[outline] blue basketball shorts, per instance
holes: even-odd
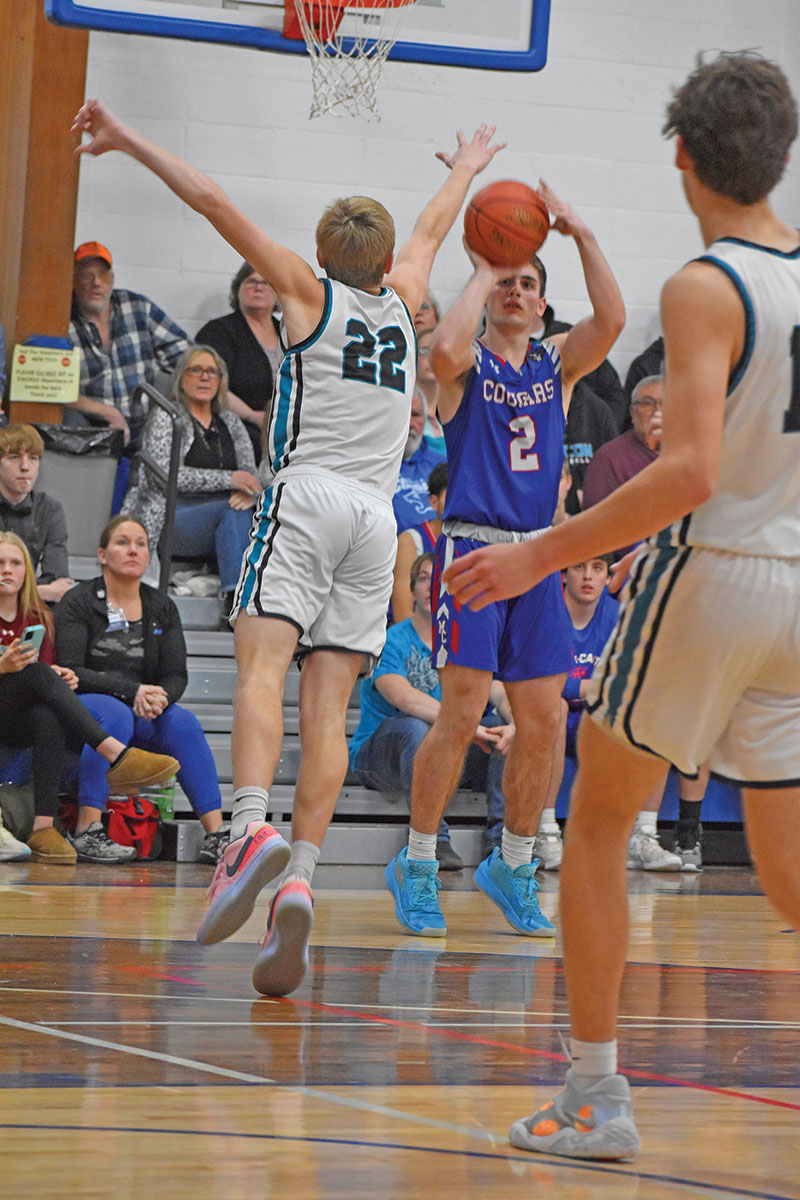
[[[503,682],[520,681],[567,673],[572,666],[571,627],[564,601],[560,574],[553,574],[522,596],[494,603],[477,612],[456,602],[441,579],[443,571],[450,561],[486,544],[477,540],[441,535],[437,542],[432,582],[433,660],[437,669],[453,664],[490,672]]]

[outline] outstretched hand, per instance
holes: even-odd
[[[464,604],[477,611],[494,602],[522,594],[542,580],[547,572],[539,568],[534,556],[534,542],[486,546],[455,559],[442,575],[449,591],[459,603]]]
[[[436,157],[451,169],[458,163],[464,163],[473,168],[475,174],[481,172],[493,158],[495,154],[507,146],[506,142],[497,143],[493,147],[490,143],[496,131],[496,125],[489,126],[482,124],[476,131],[471,140],[467,141],[466,137],[462,130],[457,130],[457,150],[452,154],[442,151],[436,152]]]
[[[110,150],[121,148],[122,142],[121,134],[123,127],[116,117],[96,99],[88,99],[77,113],[70,132],[87,133],[91,134],[91,141],[79,145],[74,152],[78,155],[83,154],[100,155]]]
[[[585,223],[580,219],[569,204],[564,201],[540,178],[538,191],[547,206],[553,221],[551,228],[563,235],[575,237],[577,233],[586,229]]]

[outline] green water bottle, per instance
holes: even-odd
[[[163,783],[142,788],[140,793],[157,805],[162,820],[172,820],[174,813],[174,800],[176,779],[174,776],[167,779]]]

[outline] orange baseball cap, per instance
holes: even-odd
[[[99,258],[107,262],[109,269],[112,265],[112,258],[108,249],[103,245],[96,241],[89,241],[78,246],[74,253],[74,261],[77,263],[88,258]]]

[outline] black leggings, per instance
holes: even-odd
[[[62,678],[44,663],[36,662],[25,667],[20,671],[0,676],[0,743],[16,748],[32,747],[35,814],[54,817],[57,811],[59,788],[65,765],[67,748],[80,749],[85,743],[95,749],[108,735]]]

